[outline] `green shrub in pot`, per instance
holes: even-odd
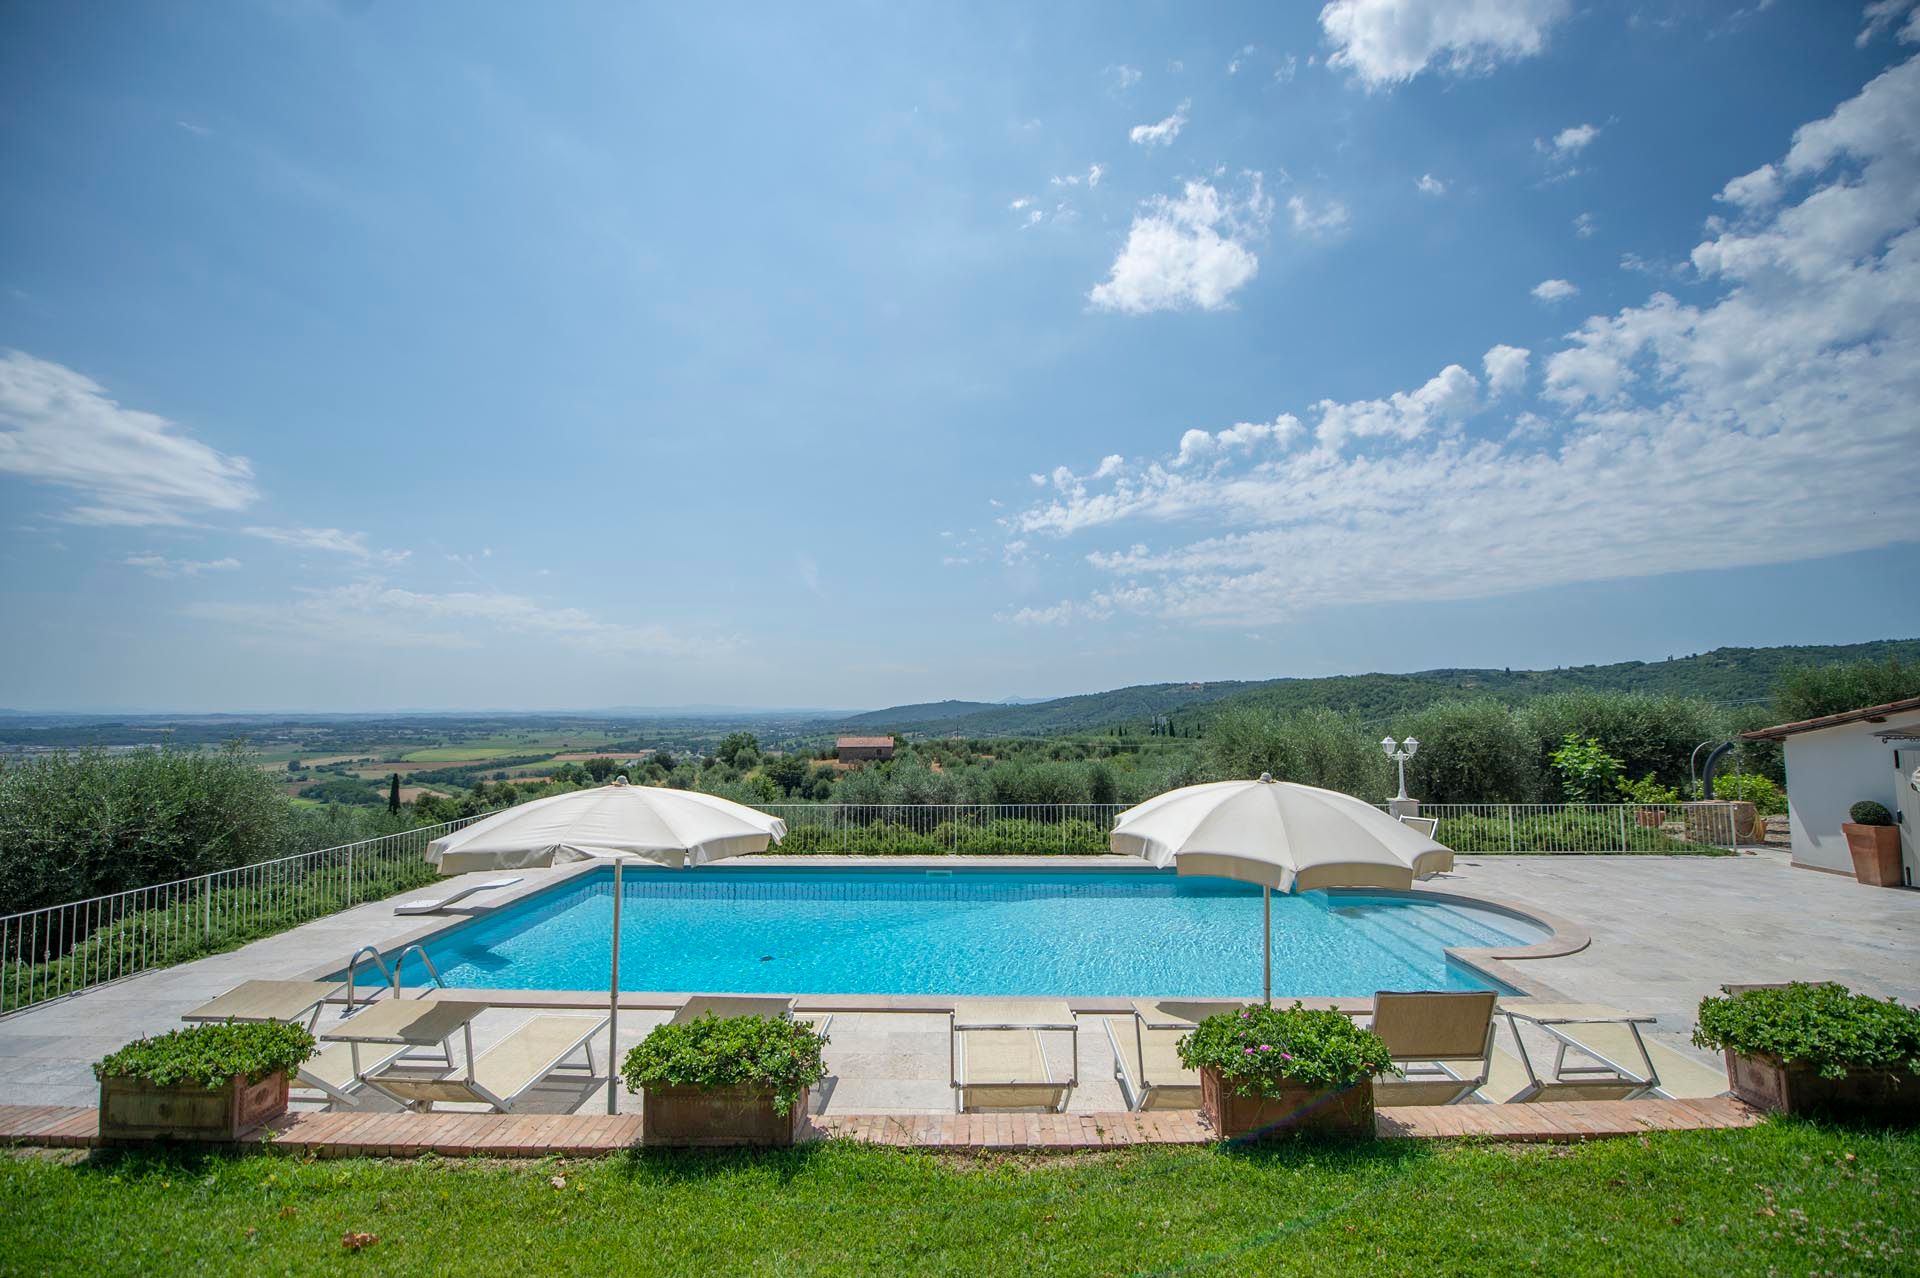
[[[770,1090],[777,1114],[788,1115],[805,1090],[826,1076],[822,1050],[829,1039],[805,1022],[769,1016],[717,1017],[710,1013],[688,1022],[662,1024],[626,1055],[621,1072],[630,1093],[650,1087],[750,1088]]]
[[[1782,987],[1749,989],[1724,997],[1703,999],[1693,1040],[1697,1045],[1808,1069],[1826,1079],[1839,1079],[1856,1070],[1920,1076],[1920,1011],[1895,1002],[1852,993],[1840,984],[1796,982]]]

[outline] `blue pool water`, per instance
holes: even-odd
[[[1228,880],[1154,873],[757,869],[732,867],[689,871],[626,870],[623,910],[622,989],[663,991],[1068,996],[1257,996],[1261,990],[1260,891]],[[1498,912],[1384,895],[1310,893],[1273,898],[1275,994],[1309,996],[1368,995],[1379,989],[1486,989],[1500,984],[1443,956],[1445,948],[1529,944],[1547,935],[1540,927]],[[610,871],[591,873],[435,936],[425,946],[448,986],[526,989],[606,989],[613,882]],[[424,983],[424,973],[410,969],[405,979]]]

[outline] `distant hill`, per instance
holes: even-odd
[[[1445,699],[1484,696],[1515,703],[1549,693],[1584,690],[1629,691],[1687,696],[1727,705],[1766,701],[1780,675],[1793,667],[1891,658],[1920,665],[1920,638],[1842,645],[1729,648],[1658,662],[1636,661],[1545,670],[1439,669],[1412,673],[1142,685],[1021,705],[947,701],[893,707],[834,720],[836,727],[927,736],[1051,736],[1103,731],[1122,725],[1142,731],[1156,718],[1170,716],[1181,731],[1198,726],[1228,705],[1256,704],[1281,712],[1323,706],[1373,722]]]

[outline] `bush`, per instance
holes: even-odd
[[[1904,666],[1896,659],[1891,657],[1884,663],[1870,661],[1801,668],[1784,675],[1775,688],[1776,722],[1795,722],[1920,696],[1920,668]]]
[[[1750,773],[1736,773],[1723,776],[1716,776],[1714,780],[1714,797],[1716,801],[1751,802],[1760,815],[1775,815],[1787,812],[1786,796],[1783,790],[1768,777]]]
[[[1208,727],[1207,749],[1213,775],[1221,779],[1254,779],[1265,771],[1278,780],[1302,783],[1363,797],[1383,797],[1393,791],[1388,772],[1391,766],[1375,740],[1354,721],[1326,709],[1317,709],[1278,716],[1257,707],[1235,707],[1221,713]]]
[[[1651,773],[1638,781],[1621,780],[1618,786],[1621,797],[1627,802],[1646,805],[1670,805],[1680,802],[1679,791],[1674,787],[1661,785]]]
[[[159,748],[111,755],[99,750],[45,754],[0,772],[0,913],[22,911],[266,860],[284,853],[290,821],[288,804],[277,791],[275,780],[236,744],[217,752]]]
[[[625,1056],[622,1072],[628,1091],[637,1093],[647,1086],[694,1086],[705,1090],[747,1085],[771,1089],[776,1113],[789,1114],[805,1089],[825,1077],[822,1049],[829,1040],[806,1023],[777,1017],[755,1016],[718,1017],[708,1013],[691,1022],[661,1024]]]
[[[1346,1015],[1330,1010],[1307,1010],[1298,1001],[1290,1009],[1254,1007],[1207,1017],[1177,1047],[1183,1064],[1190,1069],[1213,1068],[1239,1096],[1275,1096],[1288,1086],[1322,1090],[1342,1089],[1383,1073],[1396,1072],[1388,1048],[1376,1034],[1355,1025]]]
[[[1856,824],[1868,826],[1892,826],[1894,822],[1891,814],[1885,806],[1877,802],[1868,800],[1855,803],[1849,809],[1850,820]]]
[[[1550,754],[1549,759],[1567,802],[1579,804],[1603,803],[1612,799],[1619,789],[1622,768],[1621,761],[1606,752],[1597,738],[1582,739],[1570,733],[1563,740],[1561,746]]]
[[[1642,777],[1650,773],[1661,783],[1678,787],[1689,780],[1688,760],[1696,745],[1705,740],[1724,736],[1717,711],[1706,703],[1682,697],[1606,692],[1580,692],[1548,695],[1527,703],[1518,713],[1521,724],[1534,741],[1543,775],[1549,766],[1549,757],[1571,735],[1583,741],[1594,738],[1605,752],[1620,762],[1622,776]],[[1612,789],[1609,785],[1605,798],[1611,799]]]
[[[141,1079],[161,1088],[193,1083],[210,1090],[220,1088],[238,1074],[254,1084],[275,1073],[292,1072],[313,1053],[317,1041],[303,1025],[277,1022],[241,1023],[230,1022],[201,1024],[134,1041],[93,1065],[95,1078],[122,1077]]]
[[[1920,1074],[1920,1010],[1850,992],[1840,984],[1796,982],[1780,989],[1755,989],[1724,997],[1708,997],[1701,1002],[1693,1040],[1698,1046],[1811,1067],[1825,1078],[1840,1078],[1850,1070],[1876,1070]]]
[[[1430,707],[1398,724],[1394,736],[1414,736],[1421,745],[1407,766],[1409,792],[1422,801],[1438,803],[1478,803],[1531,801],[1539,792],[1541,783],[1533,741],[1506,705],[1489,700],[1443,702]]]

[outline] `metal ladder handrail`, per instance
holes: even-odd
[[[399,997],[401,991],[400,976],[406,959],[409,954],[417,954],[425,966],[434,987],[447,988],[444,981],[430,956],[421,944],[415,943],[407,946],[401,950],[395,960],[389,977],[394,996]]]
[[[391,988],[398,990],[396,971],[388,967],[379,948],[371,944],[366,944],[357,949],[350,958],[346,970],[347,997],[345,1009],[341,1015],[351,1015],[355,1007],[355,992],[356,972],[363,955],[371,955],[373,963]]]

